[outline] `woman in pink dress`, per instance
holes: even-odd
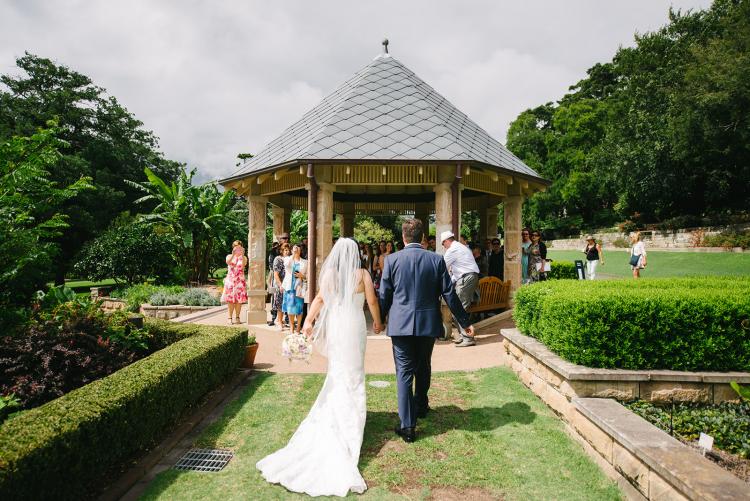
[[[224,281],[224,287],[220,302],[226,303],[228,307],[228,324],[233,325],[233,311],[237,324],[241,323],[240,315],[242,304],[248,301],[245,274],[245,269],[247,265],[247,259],[244,253],[244,249],[241,242],[237,240],[233,242],[231,254],[226,256],[226,262],[228,267],[228,271]]]

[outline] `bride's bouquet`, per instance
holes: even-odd
[[[282,340],[282,355],[290,361],[295,360],[302,360],[308,363],[312,354],[313,349],[312,342],[308,340],[306,336],[302,334],[291,333]]]

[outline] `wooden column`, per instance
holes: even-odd
[[[325,259],[328,255],[332,247],[332,241],[333,235],[332,231],[333,217],[333,185],[325,182],[318,182],[319,189],[317,198],[316,245],[317,270],[320,270]]]
[[[504,200],[504,278],[511,281],[511,293],[515,291],[521,284],[521,264],[522,260],[521,247],[521,238],[522,218],[521,213],[523,198],[521,195],[508,196]]]
[[[480,217],[479,238],[483,241],[486,239],[491,239],[498,236],[498,218],[499,210],[497,206],[491,206],[480,210],[479,213]]]
[[[424,230],[424,237],[427,238],[430,234],[430,204],[422,203],[418,203],[414,208],[414,217],[422,222],[422,226]]]
[[[248,300],[247,321],[248,325],[265,323],[267,319],[265,306],[266,284],[266,228],[267,198],[258,196],[247,196],[249,224],[248,243],[247,249],[248,255],[248,269],[247,288]]]
[[[441,255],[445,252],[440,242],[440,236],[443,231],[452,231],[453,227],[451,205],[451,183],[445,182],[437,184],[434,188],[435,196],[435,213],[436,227],[435,231],[436,241],[436,252]]]
[[[271,210],[273,225],[273,232],[272,232],[274,241],[279,241],[279,236],[284,233],[289,233],[290,211],[280,207],[272,206]]]
[[[355,216],[354,203],[349,202],[344,204],[344,212],[338,215],[339,220],[340,232],[340,236],[343,237],[354,238],[354,218]]]

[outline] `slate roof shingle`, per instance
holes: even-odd
[[[230,178],[234,178],[298,160],[397,160],[476,161],[536,178],[540,176],[395,58],[385,54],[379,56],[326,97],[316,106],[239,168]]]

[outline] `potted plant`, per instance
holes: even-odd
[[[242,364],[242,368],[253,368],[256,355],[259,345],[254,334],[249,334],[248,337],[244,358]]]

